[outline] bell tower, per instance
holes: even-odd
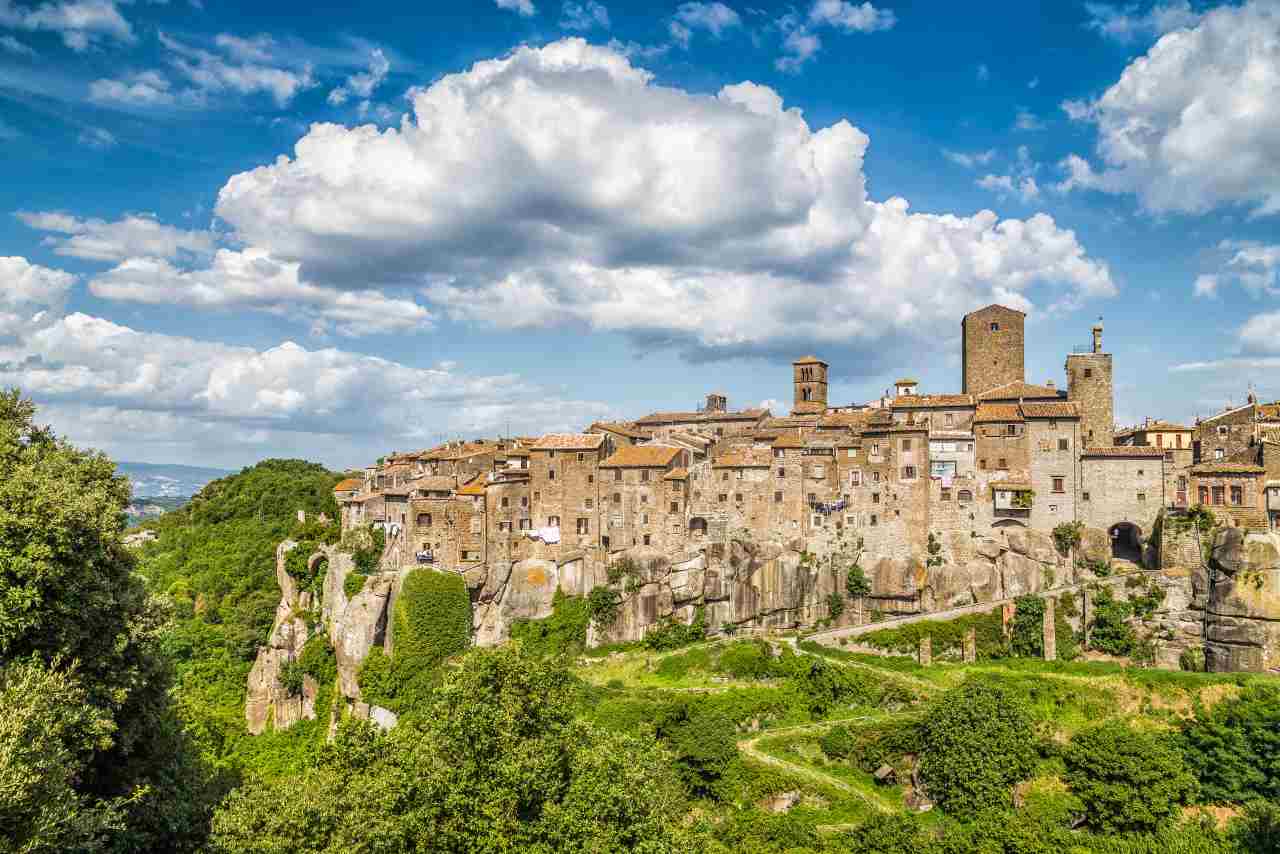
[[[828,364],[815,356],[807,356],[793,362],[793,373],[794,398],[792,413],[823,413],[827,407],[828,385]]]

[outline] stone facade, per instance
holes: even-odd
[[[1111,447],[1114,443],[1114,403],[1112,355],[1101,351],[1102,324],[1096,324],[1093,329],[1092,351],[1088,353],[1073,353],[1067,356],[1065,368],[1068,379],[1068,399],[1079,404],[1081,415],[1081,434],[1085,447]]]
[[[828,389],[828,382],[827,378],[828,364],[815,357],[811,356],[796,360],[793,364],[793,384],[794,398],[792,411],[798,413],[812,412],[821,413],[827,409]]]
[[[1025,316],[1022,312],[999,305],[993,305],[966,315],[962,320],[962,393],[975,395],[1006,384],[1025,380],[1024,349],[1024,330]]]

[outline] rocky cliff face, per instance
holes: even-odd
[[[299,590],[297,582],[286,570],[286,555],[298,544],[285,540],[276,551],[276,573],[282,596],[267,644],[260,648],[248,681],[246,701],[246,723],[251,734],[263,733],[269,725],[276,730],[284,730],[303,719],[314,720],[317,716],[315,705],[319,687],[311,676],[304,677],[302,695],[290,696],[279,680],[285,666],[298,658],[309,637],[317,631],[326,632],[337,659],[338,691],[352,714],[370,719],[387,729],[395,724],[395,715],[387,710],[361,702],[358,674],[361,665],[375,645],[391,654],[393,641],[389,627],[391,610],[406,570],[384,571],[366,577],[360,590],[348,598],[345,589],[346,578],[355,571],[352,556],[328,545],[310,559],[312,563],[322,559],[327,561],[320,602],[314,602],[310,593]]]
[[[1247,533],[1235,527],[1218,531],[1214,541],[1208,578],[1205,653],[1207,669],[1215,671],[1280,671],[1280,536],[1273,533]]]

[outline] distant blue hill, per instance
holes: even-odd
[[[122,462],[116,462],[118,471],[129,478],[133,486],[134,498],[165,497],[189,497],[197,493],[210,481],[230,475],[233,471],[195,466]]]

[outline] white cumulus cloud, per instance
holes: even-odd
[[[331,91],[328,96],[328,103],[336,106],[345,103],[350,97],[354,97],[367,100],[385,80],[391,68],[390,62],[381,49],[376,48],[371,51],[368,70],[348,77],[345,83]]]
[[[206,231],[189,231],[163,224],[150,215],[132,214],[111,222],[100,219],[83,219],[61,212],[32,212],[20,211],[15,214],[27,227],[57,235],[44,238],[43,242],[59,255],[98,261],[120,261],[138,254],[171,259],[186,255],[208,255],[214,248],[213,234]]]
[[[1251,0],[1239,6],[1222,6],[1204,14],[1193,27],[1169,32],[1126,68],[1118,81],[1092,103],[1068,102],[1062,106],[1074,119],[1096,122],[1098,167],[1077,155],[1063,162],[1068,174],[1062,189],[1090,188],[1110,193],[1134,193],[1149,211],[1201,213],[1221,206],[1244,205],[1256,216],[1280,213],[1280,111],[1273,106],[1280,102],[1280,5],[1270,0]]]
[[[132,28],[113,0],[54,0],[30,7],[16,5],[12,0],[0,0],[0,26],[30,31],[45,31],[57,33],[68,47],[76,51],[84,51],[103,39],[132,44],[135,40]]]
[[[419,283],[428,299],[457,318],[502,327],[572,324],[618,331],[651,345],[677,348],[693,358],[812,349],[813,341],[866,354],[954,333],[953,317],[978,304],[1000,299],[1031,310],[1113,294],[1110,271],[1047,214],[1003,221],[987,210],[968,217],[912,212],[904,199],[869,199],[862,167],[870,139],[846,120],[815,130],[771,88],[744,82],[709,96],[651,84],[650,75],[614,51],[568,38],[541,48],[524,47],[411,92],[413,114],[396,129],[315,124],[290,156],[230,178],[219,194],[216,211],[244,243],[299,266],[301,279],[330,288],[356,281],[379,287]]]
[[[1186,0],[1170,3],[1157,3],[1144,12],[1140,12],[1137,3],[1123,6],[1088,1],[1084,5],[1089,18],[1085,26],[1108,38],[1125,44],[1139,38],[1153,38],[1175,29],[1192,26],[1200,19]]]

